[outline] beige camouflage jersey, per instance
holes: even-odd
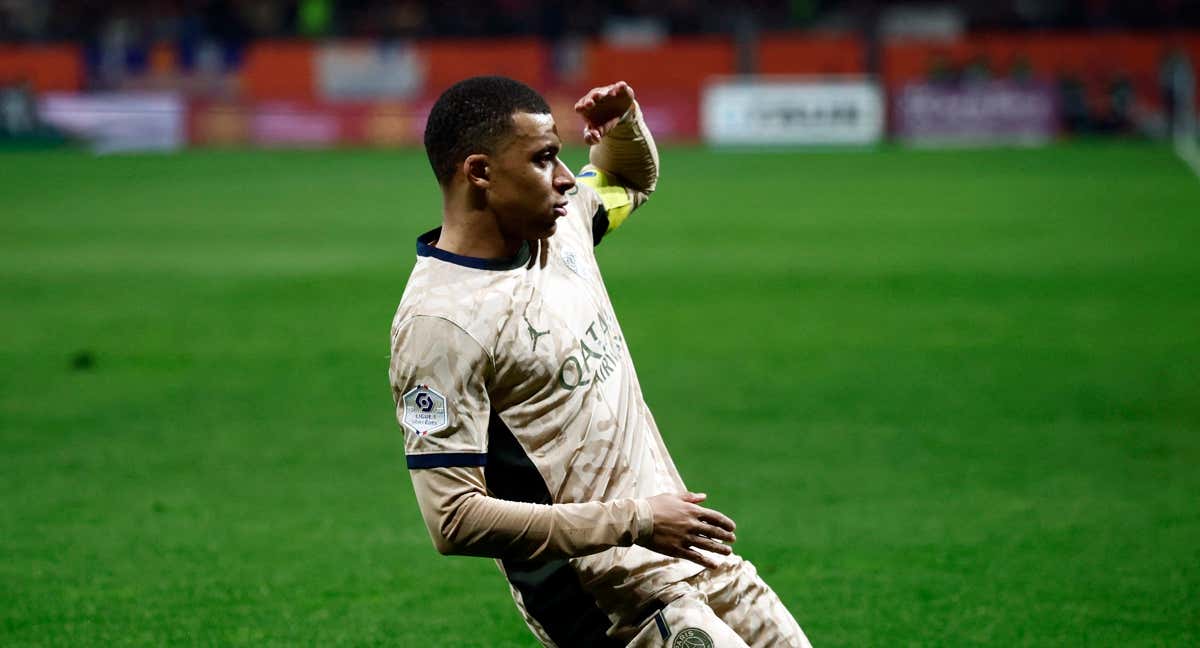
[[[650,495],[686,490],[643,397],[631,357],[600,273],[592,248],[655,189],[658,154],[636,107],[591,151],[591,164],[583,169],[550,245],[549,264],[527,270],[528,248],[507,262],[457,256],[435,247],[438,229],[418,238],[418,257],[392,325],[390,380],[405,438],[406,455],[418,501],[433,540],[442,552],[496,557],[528,624],[543,643],[558,646],[623,645],[702,567],[635,545],[651,532]]]

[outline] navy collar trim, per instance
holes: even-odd
[[[517,269],[527,264],[531,254],[528,242],[525,242],[515,256],[507,259],[486,259],[455,254],[433,246],[440,237],[441,227],[422,234],[417,238],[416,249],[418,256],[431,257],[450,263],[474,269],[491,270],[497,271]]]

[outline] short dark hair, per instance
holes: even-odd
[[[442,93],[431,110],[424,132],[424,145],[434,173],[441,185],[447,185],[458,167],[470,154],[481,153],[490,154],[501,139],[513,128],[512,115],[519,112],[542,114],[551,112],[543,97],[527,85],[505,77],[495,76],[479,76],[460,81]]]

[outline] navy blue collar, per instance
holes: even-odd
[[[416,247],[417,255],[435,258],[447,262],[470,268],[486,270],[510,270],[519,268],[527,264],[531,255],[528,242],[525,242],[515,256],[507,259],[486,259],[455,254],[435,247],[434,243],[440,238],[441,227],[422,234],[417,238]]]

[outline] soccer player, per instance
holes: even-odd
[[[592,251],[655,191],[658,173],[658,154],[630,87],[622,82],[589,91],[574,107],[584,121],[591,162],[575,177],[558,158],[561,141],[546,101],[526,85],[500,77],[475,77],[452,86],[433,105],[425,132],[425,148],[443,195],[442,226],[417,238],[417,260],[392,323],[390,378],[414,490],[427,528],[439,552],[496,558],[529,629],[547,646],[809,646],[795,620],[750,564],[733,554],[734,523],[721,513],[701,506],[706,496],[687,491],[643,398],[627,346]]]

